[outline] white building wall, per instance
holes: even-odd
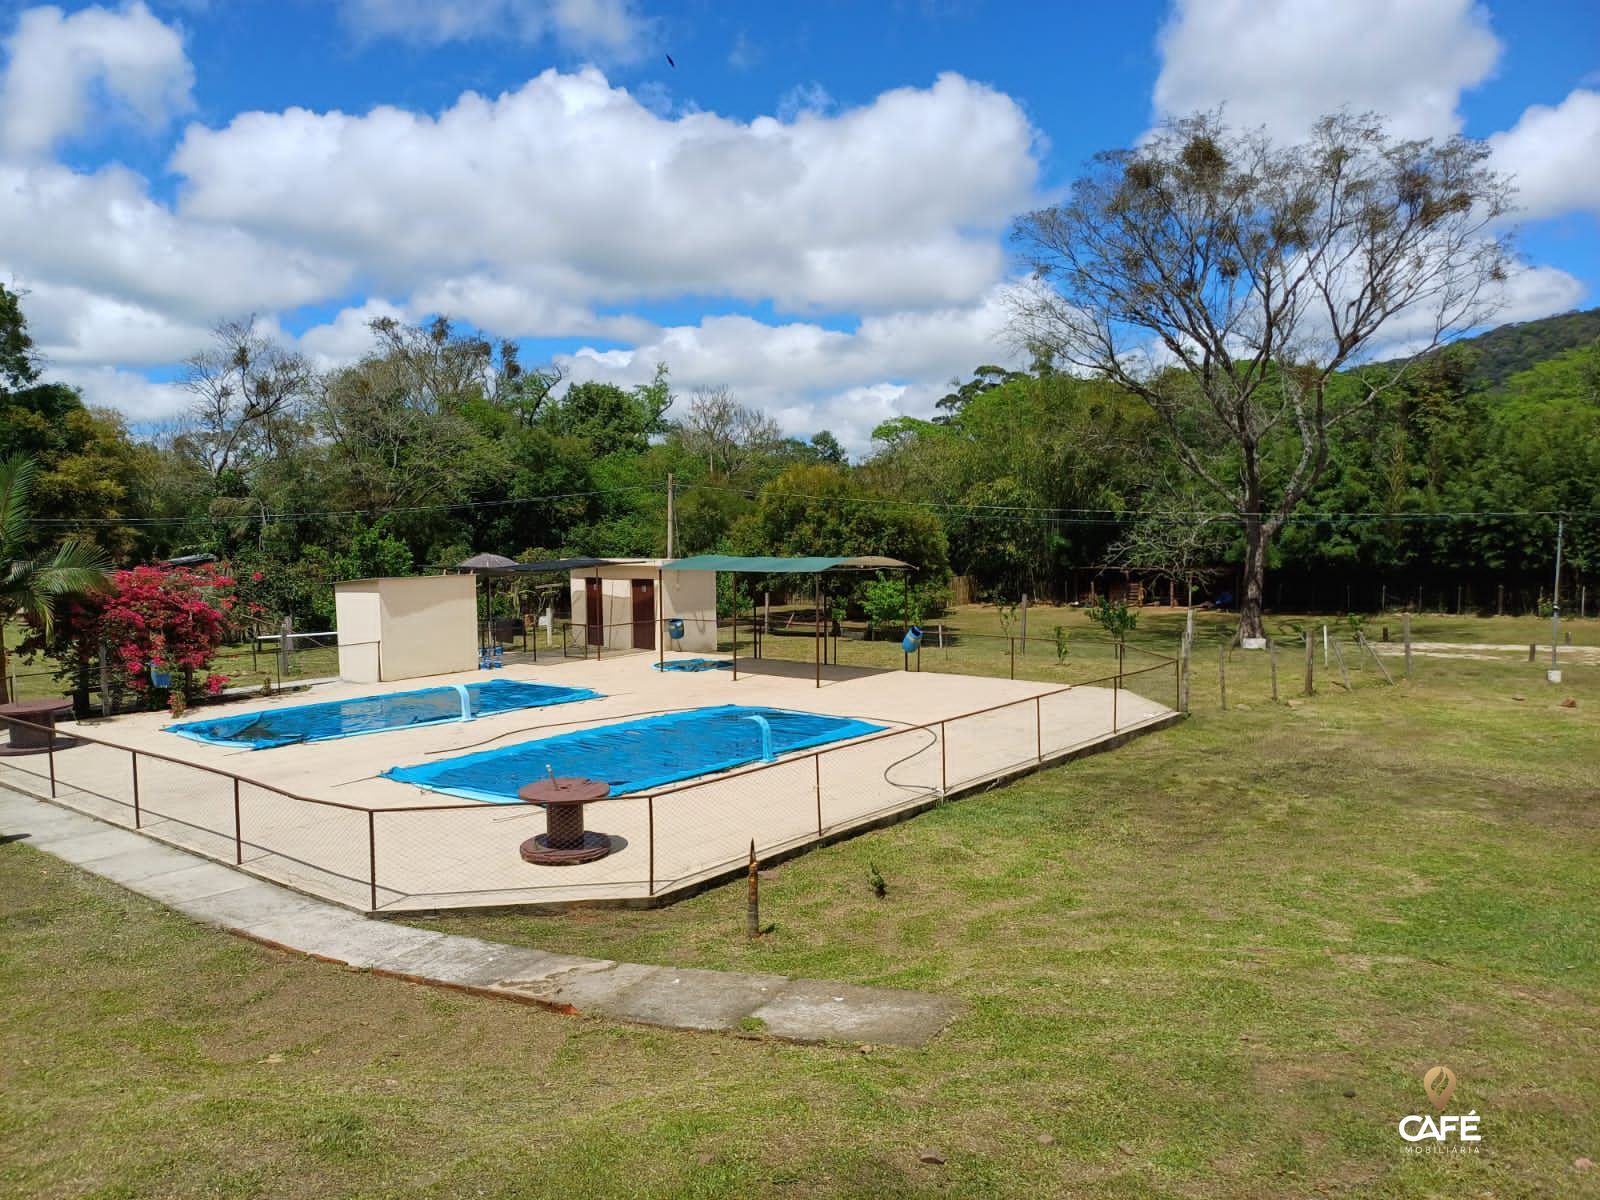
[[[472,670],[477,664],[476,578],[471,575],[440,575],[349,581],[335,585],[341,677],[359,682],[387,681]]]

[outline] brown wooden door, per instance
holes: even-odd
[[[651,650],[655,648],[656,625],[654,581],[636,579],[631,581],[633,618],[633,649]]]
[[[586,638],[586,646],[599,647],[604,645],[604,605],[602,582],[599,578],[589,578],[585,580]]]

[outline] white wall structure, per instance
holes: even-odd
[[[682,618],[686,629],[680,642],[668,640],[665,648],[703,653],[716,650],[716,575],[711,572],[660,571],[661,559],[613,563],[591,568],[575,568],[571,573],[571,619],[575,635],[583,637],[585,645],[594,645],[596,632],[605,649],[657,649],[666,619]],[[653,616],[646,621],[643,607],[636,607],[636,596],[649,591]],[[596,581],[600,598],[597,612],[592,615],[589,606],[590,581]]]
[[[337,628],[341,678],[354,682],[378,682],[473,670],[478,662],[476,580],[473,575],[439,575],[355,580],[338,583],[335,588]]]

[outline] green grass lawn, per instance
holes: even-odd
[[[1299,660],[1280,665],[1283,702],[1272,704],[1265,654],[1234,652],[1229,662],[1230,711],[1220,712],[1216,665],[1226,619],[1203,618],[1191,720],[1175,729],[781,864],[763,884],[764,938],[745,941],[743,885],[723,887],[660,910],[457,916],[426,921],[433,928],[633,961],[772,971],[933,990],[964,998],[967,1012],[927,1049],[798,1046],[634,1028],[443,993],[284,956],[209,931],[18,844],[0,846],[0,1063],[0,1193],[33,1196],[1180,1196],[1600,1196],[1600,1170],[1578,1171],[1575,1158],[1600,1159],[1600,771],[1600,667],[1573,667],[1559,687],[1523,661],[1417,660],[1415,679],[1387,687],[1370,664],[1353,668],[1351,693],[1318,663],[1316,696],[1299,697]],[[1460,1081],[1450,1110],[1480,1114],[1480,1154],[1448,1157],[1407,1155],[1395,1123],[1428,1107],[1419,1077],[1440,1062]],[[1135,636],[1170,642],[1178,618],[1150,616]],[[873,863],[889,884],[881,901],[868,884]],[[1478,641],[1520,641],[1498,623]]]

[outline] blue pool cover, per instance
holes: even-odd
[[[223,745],[259,749],[462,720],[463,690],[453,685],[410,691],[297,706],[166,726],[166,730],[196,740]],[[593,690],[498,679],[464,686],[468,711],[472,718],[599,697]]]
[[[737,767],[763,758],[762,718],[770,732],[772,753],[777,755],[880,731],[884,727],[853,719],[770,708],[729,705],[632,720],[384,772],[386,777],[454,796],[498,803],[516,802],[518,788],[553,774],[606,780],[615,795],[652,789],[670,783]]]

